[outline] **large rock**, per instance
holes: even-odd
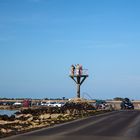
[[[34,120],[35,123],[39,123],[41,121],[39,120]]]
[[[42,120],[51,118],[51,115],[49,114],[43,114],[39,116],[39,119]]]
[[[63,114],[51,114],[51,119],[55,119],[63,117]]]
[[[6,128],[8,129],[2,128],[0,130],[1,133],[6,134],[13,132],[13,131],[14,130],[10,129]]]
[[[24,117],[24,114],[20,114],[15,116],[16,119],[20,119]]]
[[[7,133],[7,130],[3,128],[1,128],[0,131],[2,133]]]
[[[69,114],[64,114],[63,117],[69,117],[71,115]]]
[[[32,121],[33,120],[33,116],[30,114],[19,114],[18,116],[17,114],[15,118],[19,120],[26,121]]]
[[[15,119],[15,115],[11,115],[9,118],[9,121],[14,121]]]
[[[8,121],[9,120],[9,116],[7,115],[1,115],[0,118],[0,120]]]
[[[25,114],[24,117],[29,118],[33,116],[30,114]]]
[[[29,122],[33,120],[33,116],[32,116],[26,120],[28,121]]]

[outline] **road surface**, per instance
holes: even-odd
[[[25,134],[22,134],[18,136],[14,136],[4,139],[5,140],[140,140],[140,111],[132,110],[128,111],[116,111],[98,115],[83,119],[77,120],[75,121],[57,125],[50,128],[45,128],[33,132],[29,132]]]

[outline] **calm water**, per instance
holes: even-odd
[[[19,110],[0,110],[0,115],[9,115],[7,116],[15,115],[13,114]]]

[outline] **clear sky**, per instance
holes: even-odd
[[[69,77],[69,71],[71,64],[81,63],[83,67],[88,69],[89,76],[83,84],[81,88],[81,96],[84,96],[88,98],[87,93],[93,98],[104,99],[108,99],[116,97],[128,97],[132,99],[140,99],[140,0],[0,0],[0,97],[14,97],[49,98],[59,98],[63,97],[70,98],[76,96],[76,85]]]

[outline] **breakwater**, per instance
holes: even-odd
[[[88,116],[106,112],[111,111],[112,111],[112,108],[108,108],[103,110],[97,110],[90,104],[84,102],[80,103],[75,103],[71,102],[73,103],[68,103],[66,104],[62,107],[41,107],[33,109],[34,108],[24,109],[16,113],[16,116],[13,116],[13,115],[9,117],[8,115],[1,115],[0,118],[0,136],[3,137],[19,134],[25,132],[31,131],[37,129],[45,127],[48,127],[53,125],[70,121],[80,118],[86,117]]]

